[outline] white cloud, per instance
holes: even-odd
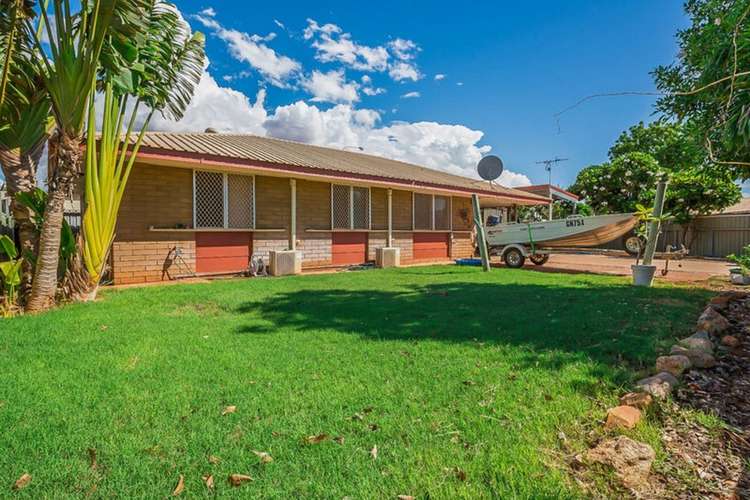
[[[408,80],[417,81],[423,77],[415,65],[401,61],[390,65],[389,74],[393,80],[398,81]]]
[[[434,76],[434,80],[436,81],[440,81],[445,79],[446,77],[446,75],[444,74],[435,74]]]
[[[282,30],[286,30],[286,26],[280,21],[276,19],[273,20],[273,21],[275,25],[282,29]]]
[[[200,15],[208,17],[215,17],[216,15],[216,10],[211,7],[204,9],[199,12]]]
[[[216,36],[227,43],[231,55],[236,59],[247,63],[261,74],[267,82],[279,87],[289,87],[288,81],[297,76],[301,69],[300,63],[286,56],[280,55],[263,42],[272,40],[275,36],[273,33],[265,37],[249,34],[235,30],[225,28],[214,19],[203,15],[194,15],[194,19],[213,31]]]
[[[386,92],[386,89],[377,87],[363,87],[362,90],[363,93],[368,96],[374,96],[382,94]]]
[[[344,69],[339,70],[332,70],[326,73],[314,70],[311,76],[301,81],[301,86],[311,94],[313,95],[312,102],[318,102],[343,103],[351,103],[359,100],[358,89],[360,85],[355,82],[347,82],[345,76]]]
[[[421,97],[421,94],[420,93],[416,91],[412,91],[402,95],[401,98],[407,99],[412,98],[417,98]]]
[[[390,41],[388,45],[395,57],[404,61],[413,59],[416,57],[416,53],[421,50],[416,43],[410,40],[399,38],[394,39],[396,40]]]
[[[370,109],[357,109],[349,104],[338,104],[325,110],[303,101],[277,107],[270,114],[264,106],[265,89],[259,91],[254,103],[244,94],[233,89],[220,86],[206,70],[183,119],[179,122],[171,122],[156,114],[149,127],[153,130],[178,131],[204,131],[208,126],[223,132],[247,133],[293,140],[313,144],[338,148],[359,147],[366,153],[408,162],[451,173],[476,178],[475,167],[480,158],[492,149],[480,143],[484,133],[461,125],[451,125],[432,122],[397,122],[382,126],[380,113]],[[499,180],[501,184],[515,186],[531,184],[525,175],[506,170]]]
[[[458,86],[462,86],[465,84],[462,82],[457,82],[456,85]]]

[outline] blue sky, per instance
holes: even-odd
[[[259,113],[256,94],[265,88],[264,112],[245,121],[237,119],[243,130],[367,151],[419,162],[422,153],[428,166],[469,174],[475,155],[485,153],[487,145],[504,160],[507,169],[525,175],[532,183],[546,182],[546,173],[536,161],[559,156],[571,159],[555,169],[554,182],[567,187],[583,166],[605,160],[608,148],[621,131],[641,120],[653,120],[652,97],[616,97],[593,100],[563,115],[558,127],[552,115],[589,94],[617,91],[646,91],[655,89],[649,73],[657,65],[672,62],[676,54],[675,31],[688,24],[678,0],[490,2],[304,2],[258,2],[189,0],[176,3],[193,27],[207,33],[208,72],[220,88],[242,92]],[[350,136],[343,119],[319,120],[319,116],[337,105],[350,113],[369,111],[364,130]],[[369,130],[389,129],[393,124],[403,125],[391,143],[403,146],[393,151],[361,136]],[[457,140],[443,129],[412,134],[413,125],[422,122],[461,126],[484,135],[469,145],[476,136],[459,131]],[[279,114],[278,107],[287,112],[272,125],[257,127],[249,125]],[[210,120],[189,118],[180,128],[210,125]],[[331,131],[308,133],[303,129],[313,122]],[[390,74],[392,66],[402,61],[408,66],[405,72]],[[377,57],[378,49],[385,49],[388,59],[385,67]],[[375,54],[369,61],[358,56],[366,49]],[[427,143],[421,148],[406,147],[408,141]],[[233,128],[230,121],[218,124],[221,129]],[[268,66],[266,59],[272,56],[277,66]],[[407,49],[401,60],[397,48]],[[341,50],[342,41],[354,46]]]

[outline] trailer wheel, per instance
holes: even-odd
[[[549,254],[535,254],[531,256],[530,255],[530,259],[534,265],[540,266],[544,265],[549,259]]]
[[[645,246],[643,241],[638,235],[634,235],[627,238],[624,243],[625,250],[628,254],[632,256],[636,256],[640,254]]]
[[[509,248],[503,256],[504,262],[508,268],[522,268],[525,262],[525,258],[521,251],[515,248]]]

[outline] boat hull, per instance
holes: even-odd
[[[601,216],[580,217],[533,223],[521,223],[505,224],[492,227],[486,230],[488,244],[492,247],[514,244],[529,245],[533,244],[543,248],[584,247],[592,247],[604,244],[614,240],[632,230],[638,222],[637,218],[632,214],[613,214]]]

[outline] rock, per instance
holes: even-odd
[[[651,395],[656,398],[661,399],[666,398],[671,392],[673,388],[677,385],[678,381],[672,374],[666,372],[662,372],[656,375],[637,381],[636,388]]]
[[[709,301],[709,306],[716,310],[720,312],[727,308],[728,304],[735,298],[733,295],[726,294],[722,294],[713,298]]]
[[[652,464],[655,458],[655,452],[649,445],[635,441],[625,436],[618,437],[604,441],[587,452],[587,459],[592,462],[599,463],[610,466],[615,470],[616,474],[627,488],[633,488],[647,480],[650,473]]]
[[[621,405],[608,410],[605,428],[612,428],[623,427],[631,429],[637,425],[641,418],[641,412],[636,407]]]
[[[682,355],[688,357],[693,367],[705,369],[706,368],[710,368],[716,365],[716,360],[712,353],[703,350],[695,349],[689,349],[679,345],[672,345],[670,352],[671,355]]]
[[[680,354],[675,354],[677,355],[663,356],[658,357],[656,361],[656,368],[657,372],[667,372],[677,377],[681,375],[685,371],[691,368],[692,364],[690,360],[687,356]]]
[[[706,340],[711,340],[709,334],[705,331],[698,331],[694,333],[689,337],[687,338]]]
[[[653,401],[652,395],[644,392],[630,392],[622,396],[619,401],[621,405],[629,406],[640,409],[644,409],[651,405]]]
[[[718,335],[728,329],[730,325],[728,320],[720,313],[712,307],[707,307],[698,319],[697,328],[700,331],[704,331],[710,334]]]
[[[712,342],[710,340],[691,336],[684,339],[680,340],[679,344],[691,350],[699,350],[710,353],[713,352],[714,347]]]
[[[737,337],[730,335],[724,335],[721,340],[721,344],[728,347],[734,348],[740,345],[740,341]]]

